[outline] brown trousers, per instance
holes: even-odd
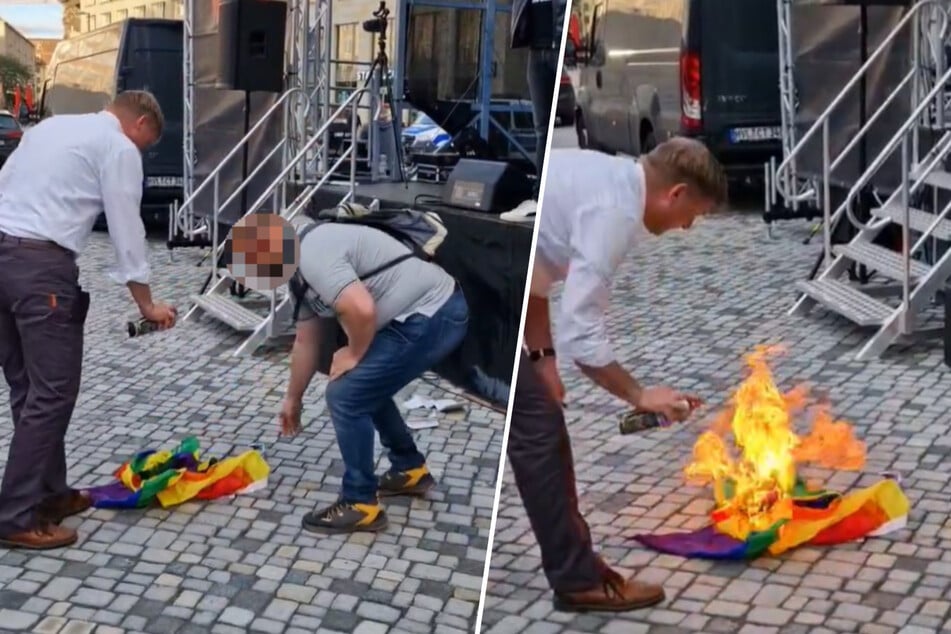
[[[35,525],[35,509],[43,500],[68,492],[64,440],[79,391],[82,367],[84,326],[90,298],[78,284],[79,271],[73,254],[55,244],[12,237],[0,232],[0,366],[9,387],[14,431],[0,487],[0,536],[28,529]]]
[[[594,550],[588,525],[580,513],[575,478],[573,455],[562,406],[550,395],[528,357],[523,351],[519,367],[512,407],[507,453],[516,484],[541,551],[543,570],[553,591],[558,594],[586,591],[600,586],[606,566]]]

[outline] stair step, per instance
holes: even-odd
[[[252,332],[264,322],[266,318],[245,307],[226,296],[217,294],[197,296],[192,298],[195,304],[208,314],[238,331],[243,332]]]
[[[922,233],[934,222],[936,216],[926,211],[912,208],[908,211],[912,230]],[[888,219],[897,224],[902,225],[904,221],[904,210],[898,202],[881,208],[873,209],[872,213],[879,218]],[[951,241],[951,220],[942,219],[932,232],[933,236],[943,241]]]
[[[931,172],[923,179],[925,183],[935,187],[947,190],[951,190],[951,173],[938,169],[936,169]]]
[[[891,280],[900,281],[904,280],[904,266],[902,254],[868,242],[854,242],[849,244],[837,245],[833,249],[834,254],[844,256],[858,263],[863,264]],[[930,268],[922,262],[912,259],[910,263],[911,280],[920,279],[928,274]]]
[[[796,287],[806,295],[838,314],[861,326],[881,326],[894,310],[889,306],[864,293],[860,290],[842,281],[831,279],[818,279],[797,282]]]

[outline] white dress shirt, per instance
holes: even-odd
[[[555,318],[555,346],[559,356],[592,367],[604,367],[616,359],[608,337],[607,316],[613,279],[619,266],[634,244],[648,236],[643,220],[646,193],[643,168],[633,158],[609,156],[595,151],[572,149],[554,149],[549,153],[545,187],[542,199],[531,288],[532,296],[548,297],[554,284],[564,281],[560,305]]]
[[[112,276],[119,283],[137,282],[148,284],[150,273],[145,230],[140,211],[144,180],[141,153],[122,131],[118,118],[106,111],[94,114],[54,116],[25,131],[20,144],[0,171],[0,231],[12,236],[51,241],[78,255],[87,243],[99,214],[105,212],[109,233],[115,249],[117,266]]]

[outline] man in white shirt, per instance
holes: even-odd
[[[143,317],[167,328],[175,324],[175,308],[153,301],[149,285],[150,267],[140,207],[144,179],[141,153],[159,140],[165,120],[154,96],[137,90],[122,93],[99,114],[59,115],[30,128],[0,173],[0,363],[9,386],[14,432],[0,490],[0,545],[32,549],[64,547],[77,541],[76,531],[58,525],[64,518],[89,509],[90,499],[67,486],[64,440],[79,391],[83,352],[83,332],[90,296],[79,287],[77,258],[88,241],[98,214],[105,213],[118,264],[112,278],[128,287]]]
[[[587,150],[556,150],[550,151],[525,328],[525,349],[519,367],[507,449],[513,473],[541,551],[544,571],[554,592],[556,608],[564,610],[629,610],[653,605],[665,599],[663,588],[622,578],[595,554],[587,524],[579,513],[572,453],[562,405],[565,393],[555,360],[555,353],[575,363],[587,377],[637,410],[659,413],[672,420],[682,420],[690,413],[681,404],[693,398],[666,387],[643,387],[616,361],[608,336],[607,319],[613,278],[625,257],[646,235],[689,228],[697,217],[726,202],[726,181],[721,167],[701,142],[677,137],[662,144],[640,159],[613,157]],[[557,323],[557,343],[553,343],[549,313],[549,294],[556,282],[564,282]],[[645,296],[642,309],[649,310],[651,298]]]

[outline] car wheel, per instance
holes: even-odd
[[[584,149],[588,149],[590,146],[588,135],[584,122],[582,113],[579,110],[575,115],[574,120],[574,124],[577,136],[577,143],[579,148]]]
[[[574,110],[567,110],[561,118],[560,116],[560,120],[561,125],[566,126],[570,126],[574,125],[576,117]]]

